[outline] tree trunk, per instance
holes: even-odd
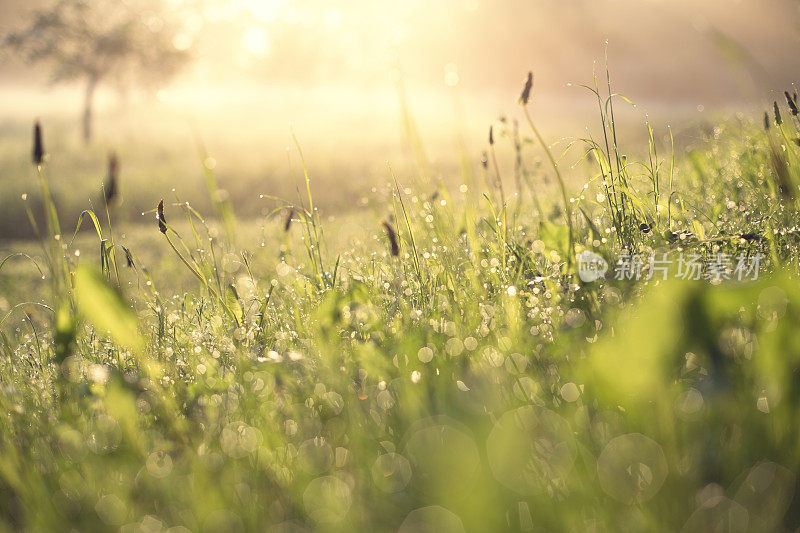
[[[94,97],[96,88],[99,81],[97,77],[90,77],[87,81],[84,96],[82,122],[83,137],[84,143],[88,144],[90,142],[92,135],[93,109]]]

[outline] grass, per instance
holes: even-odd
[[[669,133],[658,135],[648,124],[644,157],[624,156],[612,110],[621,98],[594,85],[603,136],[548,146],[527,107],[520,111],[525,121],[496,123],[492,140],[513,152],[517,195],[495,189],[500,167],[484,165],[484,177],[466,168],[454,187],[441,180],[434,189],[386,169],[391,184],[374,194],[375,215],[356,211],[330,222],[319,214],[299,142],[289,156],[297,188],[297,201],[274,201],[275,209],[257,228],[237,221],[207,164],[204,168],[214,222],[179,197],[149,200],[150,227],[128,234],[114,225],[114,210],[86,210],[96,232],[68,240],[50,219],[38,252],[32,243],[0,265],[9,296],[0,344],[0,530],[498,531],[609,530],[640,531],[778,531],[800,525],[797,373],[800,369],[797,206],[800,153],[796,116],[764,129],[761,119],[729,119],[693,148],[676,151]],[[602,280],[581,282],[576,258],[587,249],[613,262],[624,253],[764,257],[759,281]],[[44,163],[42,184],[59,181]],[[546,182],[558,185],[552,202]]]

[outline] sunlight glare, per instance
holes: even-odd
[[[242,41],[243,46],[250,52],[256,55],[263,56],[267,54],[270,46],[269,37],[265,29],[259,26],[254,25],[247,30],[243,36]]]
[[[276,19],[279,15],[282,8],[291,0],[239,0],[239,3],[242,8],[248,10],[255,18],[261,22],[268,22]]]

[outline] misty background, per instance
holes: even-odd
[[[446,86],[457,85],[464,94],[501,107],[515,93],[526,70],[535,70],[537,93],[565,96],[564,84],[590,81],[594,62],[603,57],[606,40],[615,84],[631,98],[642,103],[709,106],[760,96],[761,92],[792,83],[800,60],[795,50],[800,41],[798,3],[788,0],[541,0],[519,1],[457,0],[382,2],[359,0],[169,0],[169,15],[181,25],[173,43],[176,48],[191,48],[193,62],[172,85],[174,95],[228,90],[248,85],[263,89],[290,88],[301,93],[332,84],[356,92],[394,92],[393,81],[401,72],[409,89],[430,92],[422,97],[446,97]],[[54,94],[46,88],[47,76],[8,51],[2,55],[2,87],[15,104],[22,100],[14,91],[24,92],[29,99]],[[48,0],[18,1],[4,0],[0,5],[0,32],[6,34],[23,24],[32,11],[54,3]],[[161,13],[152,11],[148,25],[158,25]],[[334,106],[350,102],[332,101]]]
[[[400,3],[365,0],[151,0],[152,9],[141,11],[142,25],[155,33],[170,25],[169,45],[188,59],[174,75],[160,77],[156,66],[102,79],[93,96],[93,134],[90,143],[80,143],[80,120],[86,89],[82,78],[53,83],[51,69],[7,48],[0,52],[0,138],[4,160],[0,184],[7,196],[24,193],[28,188],[15,177],[28,171],[30,125],[36,117],[44,123],[51,167],[64,173],[63,194],[76,194],[75,205],[96,192],[109,150],[120,152],[124,188],[133,213],[174,188],[192,200],[196,192],[198,142],[208,150],[221,184],[249,215],[266,212],[254,193],[293,195],[286,149],[294,131],[302,145],[323,205],[351,205],[387,177],[386,160],[412,172],[409,115],[432,166],[431,178],[454,172],[460,150],[477,166],[489,126],[501,115],[517,116],[517,97],[527,70],[535,72],[532,110],[552,140],[578,135],[596,119],[592,94],[576,85],[591,84],[594,71],[604,79],[606,50],[614,88],[639,106],[622,115],[620,130],[640,128],[647,115],[663,136],[665,125],[699,124],[715,113],[735,111],[757,116],[785,89],[791,88],[800,66],[800,13],[796,0],[406,0]],[[0,37],[20,30],[54,1],[0,1]],[[14,236],[16,232],[0,219],[3,236]],[[120,0],[119,9],[136,4],[136,0]]]

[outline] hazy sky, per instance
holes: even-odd
[[[169,0],[169,4],[195,7],[184,17],[186,32],[175,46],[195,43],[198,59],[189,79],[224,84],[244,79],[263,84],[299,84],[342,83],[365,88],[383,85],[399,67],[410,83],[436,86],[457,84],[469,91],[505,92],[515,88],[525,70],[534,69],[541,90],[553,90],[568,81],[590,80],[593,61],[603,56],[606,39],[615,79],[629,91],[645,98],[724,100],[741,92],[731,68],[749,73],[763,89],[792,82],[799,66],[800,20],[796,2],[788,0],[409,0],[398,1],[346,0],[202,0]],[[12,30],[34,5],[47,5],[46,1],[0,1],[0,32]],[[19,65],[4,63],[3,85],[29,79]]]
[[[184,31],[175,38],[175,47],[192,46],[197,59],[187,71],[159,95],[162,102],[187,108],[192,117],[208,111],[230,116],[229,108],[239,107],[242,114],[267,113],[283,125],[304,115],[326,118],[332,125],[336,115],[366,122],[385,112],[397,115],[396,81],[402,77],[411,101],[422,120],[434,124],[452,116],[453,94],[461,102],[467,119],[481,124],[514,106],[524,73],[532,69],[536,74],[535,100],[551,102],[542,112],[557,115],[564,109],[560,102],[578,98],[588,102],[587,93],[566,84],[590,83],[594,68],[602,71],[606,42],[615,88],[651,111],[658,108],[709,109],[742,101],[760,105],[772,99],[775,93],[789,87],[800,69],[800,14],[796,0],[334,0],[162,0],[179,12]],[[37,71],[7,55],[0,60],[0,85],[11,110],[71,109],[59,97],[80,101],[79,88],[50,91]],[[0,0],[0,34],[18,27],[32,8],[49,3],[45,0]],[[115,105],[114,91],[101,94],[101,105]]]

